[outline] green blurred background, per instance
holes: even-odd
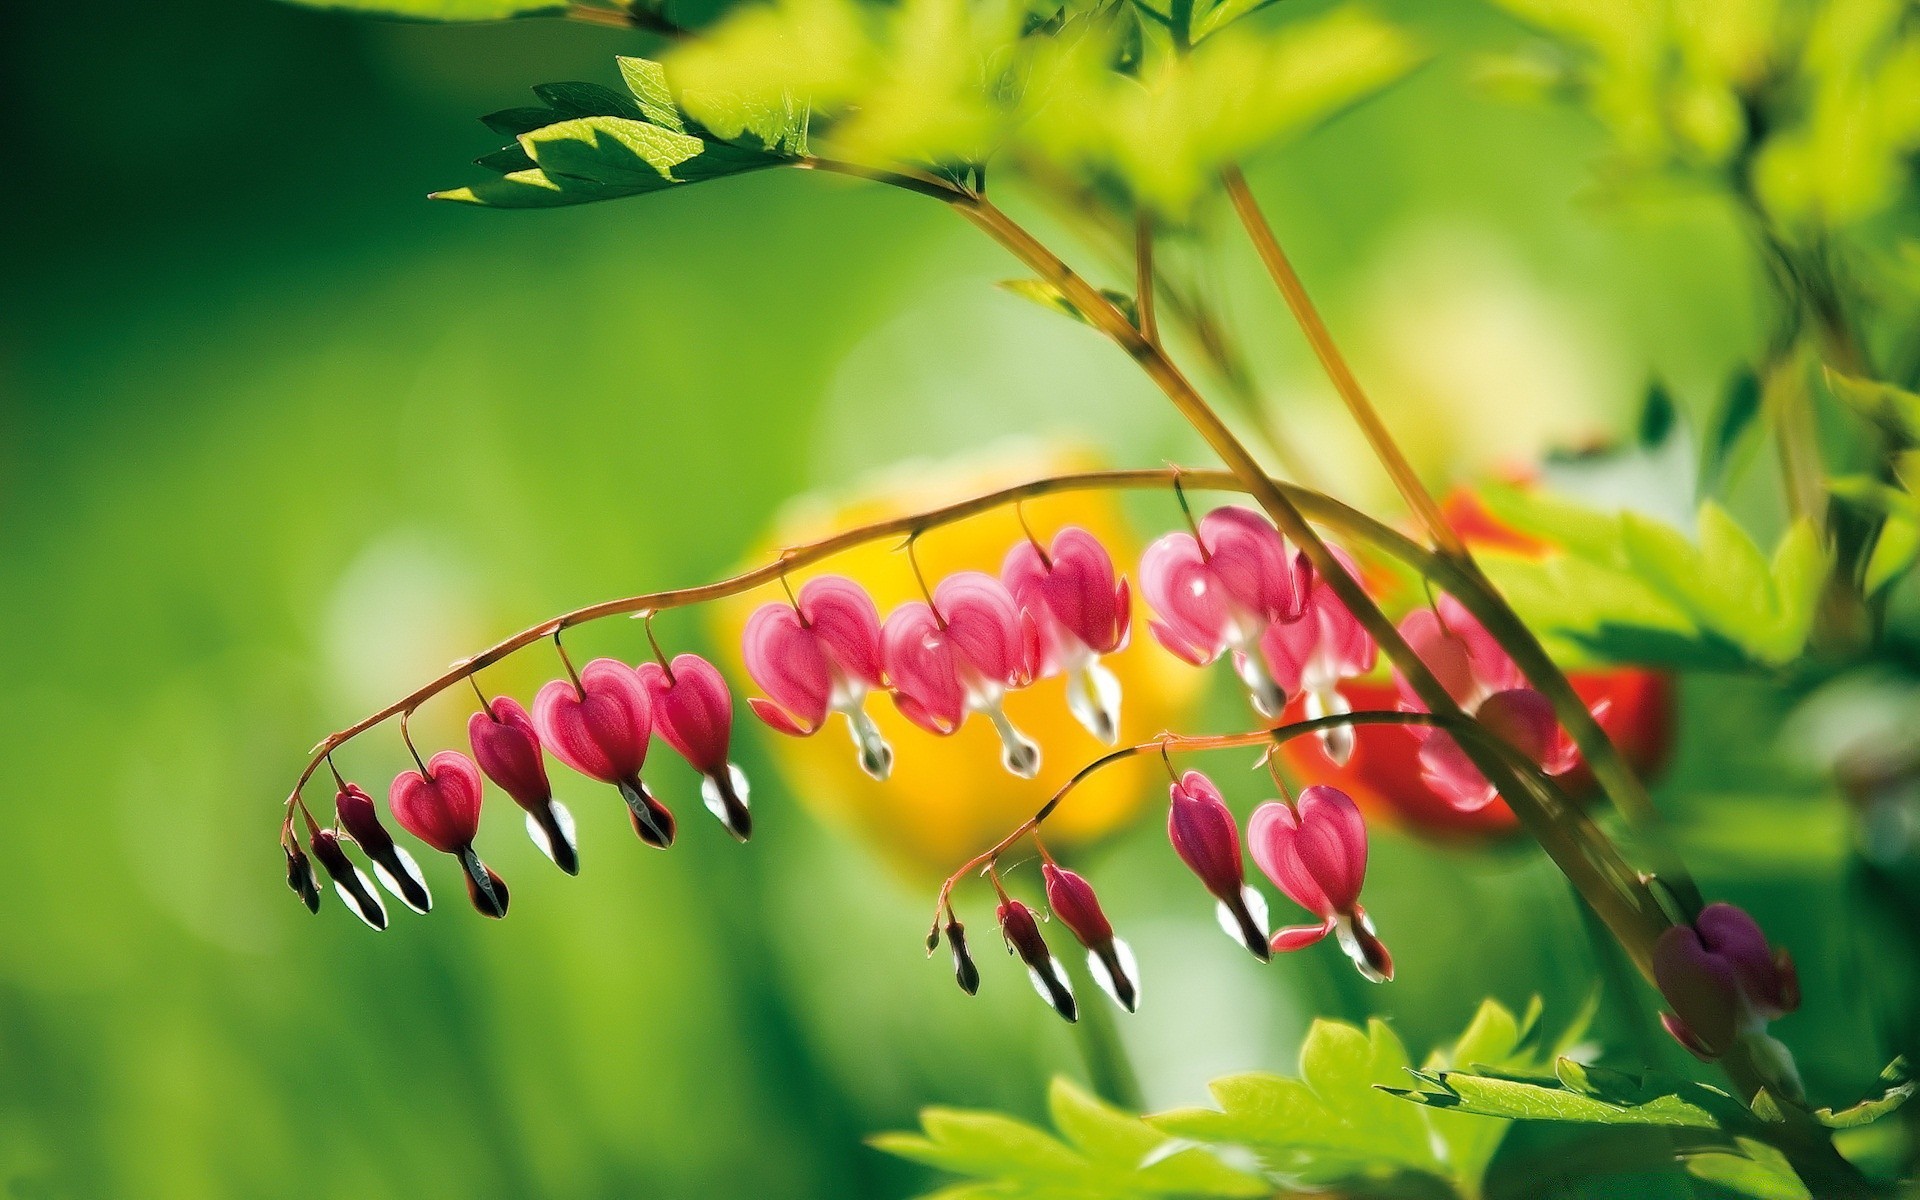
[[[465,911],[443,862],[430,863],[442,910],[371,937],[332,900],[315,920],[286,894],[272,828],[309,744],[476,647],[561,609],[617,594],[708,579],[736,564],[792,494],[846,485],[906,458],[977,451],[1011,435],[1061,436],[1129,465],[1200,457],[1142,381],[1093,335],[989,286],[1014,271],[992,246],[924,199],[820,177],[766,173],[636,202],[526,215],[428,205],[494,142],[473,115],[521,102],[533,81],[613,78],[611,59],[648,39],[553,21],[454,29],[379,22],[244,0],[7,5],[0,32],[11,137],[0,354],[0,792],[6,799],[0,930],[0,1189],[18,1197],[907,1196],[928,1179],[860,1144],[930,1102],[1039,1111],[1047,1074],[1083,1070],[1075,1042],[995,953],[976,1002],[919,952],[929,888],[803,814],[767,770],[764,730],[742,726],[740,757],[759,780],[757,838],[742,852],[699,825],[670,856],[641,853],[616,809],[570,778],[588,870],[565,881],[510,827],[491,833],[487,854],[516,889],[513,917],[495,927]],[[1651,373],[1703,409],[1756,338],[1755,270],[1725,214],[1685,198],[1622,211],[1586,193],[1598,138],[1574,117],[1507,107],[1473,87],[1471,47],[1512,43],[1517,32],[1474,7],[1388,6],[1442,53],[1412,84],[1254,166],[1254,182],[1353,356],[1437,478],[1461,478],[1626,428]],[[1148,1005],[1123,1030],[1152,1105],[1199,1101],[1210,1074],[1288,1065],[1309,1016],[1391,1014],[1416,1052],[1457,1032],[1481,996],[1547,995],[1550,1021],[1567,1017],[1597,977],[1563,884],[1523,850],[1471,857],[1383,837],[1368,900],[1401,963],[1390,989],[1361,985],[1329,950],[1261,967],[1223,941],[1149,818],[1100,858],[1108,907],[1143,959]],[[1663,791],[1684,821],[1761,786],[1776,797],[1691,848],[1713,892],[1732,879],[1803,962],[1810,1003],[1780,1031],[1805,1057],[1814,1090],[1870,1072],[1831,895],[1844,832],[1742,732],[1763,726],[1772,698],[1691,681],[1682,759]],[[1241,328],[1290,431],[1349,498],[1378,496],[1306,354],[1236,247],[1224,267]],[[350,774],[378,786],[403,756],[390,733],[341,754]],[[581,632],[580,651],[639,654],[637,626]],[[430,741],[458,737],[453,703],[419,722]],[[1239,721],[1236,697],[1217,692],[1197,728]],[[1749,766],[1702,762],[1701,746],[1740,746]],[[660,624],[683,642],[701,631],[683,614]],[[545,664],[501,681],[528,696]]]

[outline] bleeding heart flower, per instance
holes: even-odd
[[[1120,688],[1117,678],[1098,660],[1125,647],[1130,629],[1130,592],[1125,578],[1117,579],[1111,558],[1096,537],[1082,528],[1070,526],[1056,533],[1049,551],[1033,541],[1016,542],[1006,556],[1001,573],[1002,581],[1040,632],[1042,674],[1066,674],[1069,707],[1077,720],[1095,737],[1110,745],[1118,741]]]
[[[578,679],[558,679],[545,684],[536,696],[532,718],[542,741],[555,756],[581,774],[616,787],[627,804],[635,831],[648,844],[663,848],[671,845],[676,828],[672,813],[648,792],[640,778],[652,731],[652,705],[638,674],[624,663],[604,658],[591,661],[579,672]]]
[[[1142,558],[1140,576],[1143,593],[1158,616],[1149,626],[1163,647],[1194,665],[1206,665],[1228,652],[1257,712],[1268,718],[1277,717],[1285,706],[1286,693],[1268,672],[1257,649],[1271,626],[1301,619],[1306,581],[1297,577],[1280,534],[1262,516],[1244,507],[1228,506],[1210,512],[1198,522],[1198,536],[1183,531],[1166,534],[1151,545]]]
[[[1019,900],[1003,897],[997,911],[1002,933],[1011,953],[1016,954],[1026,966],[1035,991],[1069,1022],[1077,1021],[1077,1007],[1071,986],[1058,960],[1053,956],[1042,935],[1032,910]]]
[[[475,758],[482,771],[525,811],[528,837],[558,866],[569,875],[579,874],[576,827],[570,812],[553,797],[538,733],[528,712],[516,701],[503,695],[488,702],[486,708],[470,717],[468,731]]]
[[[654,730],[703,776],[702,793],[706,806],[738,841],[745,842],[751,834],[751,818],[748,807],[748,782],[742,770],[728,760],[733,709],[730,691],[720,671],[705,659],[693,654],[680,654],[669,664],[644,662],[635,669],[651,700]]]
[[[1731,904],[1717,903],[1706,906],[1691,925],[1678,925],[1665,930],[1655,943],[1651,959],[1656,983],[1674,1011],[1661,1017],[1670,1033],[1699,1058],[1710,1061],[1725,1053],[1740,1038],[1765,1038],[1768,1023],[1798,1009],[1800,996],[1797,972],[1787,951],[1771,949],[1763,931],[1748,913]]]
[[[863,708],[867,692],[883,687],[881,625],[875,604],[859,583],[835,575],[812,579],[800,588],[794,605],[772,602],[762,606],[748,620],[743,637],[743,653],[748,672],[769,698],[749,698],[749,707],[773,729],[795,736],[810,736],[822,727],[830,711],[846,715],[863,770],[874,779],[885,780],[892,767],[893,752]]]
[[[482,784],[479,769],[469,757],[451,749],[435,753],[422,770],[405,771],[395,778],[389,792],[389,807],[400,826],[434,849],[455,856],[462,865],[471,902],[483,915],[498,918],[506,916],[509,897],[505,882],[479,859],[473,848],[481,812]]]
[[[334,801],[339,824],[367,855],[381,884],[416,913],[429,913],[432,904],[431,895],[420,868],[406,848],[397,844],[379,820],[373,798],[356,784],[342,781]]]
[[[1303,789],[1296,806],[1276,801],[1262,804],[1249,819],[1248,840],[1255,861],[1272,882],[1297,903],[1322,919],[1320,925],[1286,927],[1273,934],[1270,947],[1276,952],[1289,952],[1313,945],[1332,933],[1363,976],[1378,983],[1392,979],[1392,959],[1358,900],[1365,875],[1368,849],[1366,826],[1357,806],[1345,793],[1323,784]]]
[[[1002,582],[982,572],[963,571],[943,579],[934,591],[932,604],[912,600],[889,615],[882,631],[883,654],[896,705],[906,717],[941,737],[956,733],[971,711],[986,714],[1001,738],[1005,768],[1023,778],[1034,778],[1040,767],[1040,747],[1013,726],[1003,710],[1006,691],[1026,687],[1033,681],[1039,664],[1039,633],[1032,619],[1026,619]]]
[[[1130,1012],[1137,1011],[1139,999],[1138,967],[1128,943],[1117,938],[1092,888],[1082,876],[1048,861],[1041,866],[1048,904],[1054,917],[1067,927],[1089,952],[1088,965],[1096,980],[1115,1002]]]
[[[1520,669],[1479,622],[1454,597],[1442,595],[1435,608],[1415,610],[1401,622],[1400,633],[1463,710],[1550,775],[1564,773],[1578,761],[1575,746],[1558,724],[1549,699],[1529,686]],[[1493,801],[1498,795],[1450,733],[1416,725],[1409,731],[1421,741],[1420,762],[1427,781],[1461,811],[1477,811]],[[1396,680],[1405,704],[1412,711],[1426,711],[1413,687],[1396,671]]]
[[[1295,577],[1308,579],[1302,620],[1270,624],[1260,643],[1261,652],[1277,684],[1287,693],[1305,692],[1305,715],[1309,720],[1353,711],[1337,686],[1344,680],[1363,676],[1372,670],[1377,659],[1377,647],[1360,623],[1313,568],[1304,555],[1297,556]],[[1355,740],[1352,727],[1342,724],[1321,731],[1318,736],[1330,759],[1342,766],[1351,758]],[[1336,547],[1331,550],[1354,579],[1360,578],[1350,558]]]
[[[1221,928],[1263,962],[1270,957],[1267,902],[1260,892],[1246,885],[1237,823],[1216,786],[1200,771],[1188,771],[1170,787],[1171,803],[1168,819],[1168,835],[1177,854],[1218,902],[1217,914]]]

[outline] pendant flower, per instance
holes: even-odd
[[[647,844],[662,848],[672,845],[676,828],[672,813],[651,795],[640,779],[653,726],[652,707],[647,691],[636,671],[615,659],[593,659],[579,672],[578,679],[557,679],[546,684],[536,696],[532,718],[544,744],[558,758],[580,774],[616,786],[627,805],[635,831]]]
[[[1039,634],[1033,620],[1025,619],[1006,586],[989,574],[965,570],[945,578],[935,589],[932,604],[910,600],[890,614],[882,630],[883,657],[896,704],[904,716],[938,736],[955,734],[972,711],[986,714],[1001,739],[1006,769],[1022,778],[1032,778],[1040,771],[1040,747],[1011,724],[1002,707],[1006,692],[1031,685],[1039,659]]]
[[[569,875],[578,875],[579,869],[575,823],[569,811],[553,798],[539,737],[532,718],[516,700],[502,696],[489,701],[484,710],[470,717],[468,731],[474,757],[482,771],[525,811],[528,837],[558,866]]]
[[[1142,558],[1140,576],[1143,593],[1159,618],[1149,623],[1153,634],[1171,652],[1196,666],[1209,664],[1228,652],[1257,712],[1269,719],[1278,717],[1286,703],[1286,692],[1269,673],[1258,650],[1271,626],[1301,619],[1304,588],[1294,574],[1283,538],[1264,518],[1246,507],[1230,506],[1212,510],[1197,523],[1198,536],[1183,531],[1166,534],[1151,545]]]
[[[823,726],[830,711],[845,714],[864,771],[876,780],[886,780],[892,768],[893,752],[863,708],[867,693],[884,687],[880,621],[875,603],[859,584],[841,576],[821,576],[800,587],[794,606],[773,601],[758,608],[747,621],[742,641],[746,670],[769,698],[749,698],[748,705],[770,727],[793,736],[811,736]]]
[[[1168,819],[1168,836],[1178,856],[1217,900],[1217,914],[1222,930],[1264,962],[1270,957],[1267,902],[1261,893],[1246,884],[1237,823],[1214,783],[1199,771],[1188,771],[1170,787],[1171,803]]]
[[[312,832],[309,844],[314,856],[332,880],[350,908],[371,928],[379,931],[387,928],[388,916],[385,907],[367,876],[348,857],[336,832],[330,829],[317,829]]]
[[[652,702],[653,730],[703,776],[702,794],[705,805],[737,841],[745,842],[751,834],[748,780],[739,767],[728,760],[733,710],[731,692],[719,670],[699,655],[681,653],[668,664],[646,661],[635,669]]]
[[[1271,950],[1284,953],[1313,945],[1332,933],[1363,976],[1377,983],[1392,980],[1393,960],[1358,901],[1366,870],[1368,847],[1365,823],[1356,805],[1345,793],[1323,784],[1304,788],[1296,806],[1276,801],[1262,804],[1249,819],[1248,839],[1254,859],[1271,881],[1291,899],[1322,919],[1319,925],[1286,927],[1272,934]]]
[[[1677,925],[1664,931],[1654,945],[1652,963],[1656,983],[1673,1011],[1662,1015],[1662,1022],[1675,1039],[1702,1060],[1716,1059],[1744,1039],[1762,1070],[1792,1096],[1800,1093],[1798,1075],[1789,1052],[1766,1033],[1768,1023],[1798,1009],[1800,994],[1797,972],[1788,952],[1771,948],[1763,931],[1748,913],[1728,903],[1706,905],[1692,925]]]
[[[1030,979],[1037,993],[1067,1021],[1077,1022],[1077,1006],[1072,989],[1060,964],[1051,952],[1041,933],[1032,910],[1019,900],[1004,897],[996,910],[1001,930],[1010,952],[1017,955],[1027,967]]]
[[[1014,544],[1003,562],[1001,578],[1022,609],[1032,617],[1040,633],[1041,674],[1065,673],[1070,712],[1092,735],[1110,746],[1118,741],[1121,691],[1117,678],[1099,660],[1124,648],[1130,633],[1130,591],[1125,578],[1117,579],[1111,558],[1094,534],[1070,525],[1057,533],[1048,549],[1029,539]]]
[[[1372,670],[1379,655],[1374,641],[1318,573],[1314,571],[1304,555],[1296,557],[1295,579],[1307,579],[1303,617],[1296,622],[1271,624],[1260,642],[1261,653],[1278,686],[1288,693],[1305,692],[1305,716],[1310,719],[1352,712],[1350,701],[1337,689],[1341,681],[1363,676]],[[1353,727],[1343,724],[1321,731],[1318,737],[1330,760],[1343,767],[1352,757],[1355,739]],[[1350,558],[1336,547],[1333,552],[1356,580],[1359,576]]]
[[[1083,877],[1048,861],[1041,866],[1048,904],[1053,914],[1088,951],[1089,970],[1103,990],[1118,1004],[1129,1012],[1137,1011],[1139,1000],[1138,967],[1130,947],[1116,936],[1092,888]]]
[[[473,906],[484,915],[498,919],[506,915],[510,895],[503,880],[479,859],[473,847],[481,812],[482,784],[479,769],[469,757],[450,749],[437,752],[426,764],[425,771],[409,770],[397,776],[390,787],[389,807],[399,825],[434,849],[452,855],[461,863]]]
[[[1418,609],[1401,621],[1400,633],[1463,710],[1549,774],[1562,774],[1578,761],[1575,746],[1559,725],[1548,698],[1528,685],[1520,669],[1478,621],[1454,597],[1442,595],[1434,609]],[[1496,792],[1452,736],[1441,730],[1417,726],[1408,730],[1422,742],[1419,758],[1424,775],[1431,785],[1461,811],[1477,811],[1496,799]],[[1396,672],[1397,684],[1406,707],[1414,712],[1427,710],[1409,683]]]
[[[343,782],[336,795],[335,806],[339,824],[368,857],[382,886],[416,913],[425,914],[431,910],[432,898],[421,869],[406,848],[396,843],[379,820],[373,798],[356,784]]]

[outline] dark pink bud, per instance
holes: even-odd
[[[431,895],[422,872],[409,852],[395,842],[378,818],[376,806],[371,796],[355,784],[346,782],[336,794],[335,807],[340,826],[367,855],[382,885],[415,912],[425,913],[431,910]]]
[[[1723,902],[1706,906],[1692,925],[1677,925],[1664,931],[1654,946],[1652,962],[1656,983],[1674,1011],[1662,1019],[1673,1036],[1699,1057],[1710,1060],[1724,1054],[1738,1035],[1764,1033],[1765,1024],[1799,1007],[1798,975],[1786,951],[1774,951],[1753,919],[1741,909]]]
[[[286,856],[288,884],[310,912],[317,914],[321,905],[320,887],[311,861],[304,851],[294,844],[289,843],[282,846]]]
[[[1011,952],[1017,955],[1027,967],[1030,979],[1038,994],[1064,1018],[1070,1022],[1077,1021],[1077,1007],[1071,988],[1059,963],[1046,944],[1032,910],[1020,901],[1008,898],[999,905],[997,915],[1003,936]]]
[[[1049,862],[1043,864],[1042,871],[1048,903],[1053,914],[1089,950],[1089,966],[1096,979],[1114,1000],[1129,1012],[1136,1011],[1138,1005],[1137,968],[1129,947],[1116,937],[1090,884],[1078,874]]]
[[[1202,772],[1189,771],[1170,787],[1171,803],[1168,821],[1169,839],[1180,858],[1218,901],[1216,916],[1224,932],[1247,947],[1259,960],[1266,961],[1270,956],[1266,900],[1259,892],[1245,884],[1237,824],[1216,786]]]
[[[951,949],[956,980],[961,989],[969,995],[976,995],[980,984],[980,976],[967,944],[964,927],[956,918],[948,921],[945,927],[945,934]]]
[[[472,760],[457,751],[447,750],[436,753],[428,762],[426,771],[404,771],[394,780],[389,797],[390,810],[403,828],[436,850],[456,856],[465,871],[470,898],[481,914],[497,918],[506,915],[508,895],[504,884],[476,855],[472,843],[477,834],[482,798],[481,774]]]
[[[737,840],[745,842],[751,833],[747,780],[742,772],[728,760],[733,709],[731,695],[723,676],[710,662],[694,654],[681,654],[668,667],[656,662],[642,663],[636,671],[651,700],[655,732],[703,775],[703,797],[707,806]]]
[[[617,787],[626,803],[637,834],[649,844],[664,848],[674,840],[673,815],[647,791],[640,779],[652,730],[652,706],[646,689],[635,671],[623,663],[605,658],[591,661],[580,671],[578,687],[569,678],[550,681],[536,696],[532,719],[544,744],[560,760],[582,774]]]
[[[1260,806],[1249,821],[1248,838],[1253,857],[1262,870],[1288,897],[1321,919],[1320,925],[1283,928],[1272,937],[1271,948],[1281,952],[1301,949],[1333,933],[1363,975],[1378,982],[1390,979],[1391,961],[1357,902],[1365,875],[1368,849],[1365,823],[1356,805],[1342,790],[1321,784],[1304,789],[1296,806],[1273,801]]]
[[[574,822],[566,808],[554,799],[539,737],[531,716],[516,700],[502,696],[489,701],[486,708],[470,717],[468,730],[474,756],[481,770],[526,812],[529,838],[568,875],[578,875],[579,863]]]
[[[388,923],[387,913],[370,880],[348,857],[337,834],[332,829],[320,829],[313,832],[310,841],[313,857],[327,873],[348,905],[371,929],[384,930]]]

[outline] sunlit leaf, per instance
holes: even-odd
[[[1813,1200],[1813,1195],[1793,1170],[1785,1156],[1778,1150],[1752,1138],[1736,1138],[1737,1150],[1714,1150],[1688,1154],[1684,1158],[1686,1169],[1693,1176],[1755,1200]]]

